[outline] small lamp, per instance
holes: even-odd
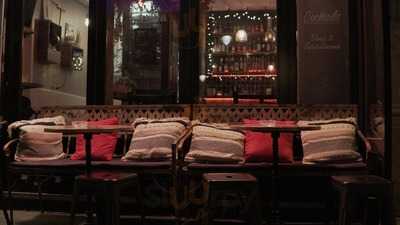
[[[199,76],[199,80],[203,83],[206,81],[207,77],[206,75],[202,74]]]
[[[227,46],[231,43],[232,40],[232,36],[228,35],[225,35],[221,37],[221,40],[224,45]]]
[[[247,42],[248,40],[248,35],[246,31],[242,29],[241,29],[237,31],[235,37],[236,42]]]

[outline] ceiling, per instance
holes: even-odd
[[[241,10],[276,10],[276,1],[278,0],[214,0],[210,5],[210,10],[215,11],[223,11],[234,10],[232,11]]]
[[[89,0],[74,0],[86,6],[90,5],[89,4]]]
[[[277,0],[213,0],[210,4],[210,9],[213,11],[223,11],[234,10],[232,11],[239,10],[276,10],[276,4]],[[84,5],[87,6],[89,5],[89,0],[77,0],[75,1],[79,2]]]

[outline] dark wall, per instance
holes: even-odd
[[[342,104],[351,103],[352,99],[351,79],[349,69],[349,37],[348,0],[297,0],[298,20],[297,19],[298,33],[298,102],[302,104]]]

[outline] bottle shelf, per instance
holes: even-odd
[[[275,78],[279,75],[275,74],[212,74],[211,77],[218,78],[222,77],[225,78],[229,78],[242,77],[246,78],[255,77],[272,78]]]
[[[262,51],[258,51],[254,52],[237,52],[233,53],[223,52],[212,52],[213,56],[217,57],[221,57],[238,56],[266,56],[273,55],[277,54],[277,51],[272,51],[268,52]]]
[[[211,99],[216,98],[230,98],[234,95],[236,97],[252,99],[263,99],[276,98],[277,88],[277,83],[275,78],[278,77],[277,64],[277,52],[276,27],[277,25],[276,12],[264,11],[258,11],[218,12],[212,12],[209,17],[209,21],[206,34],[206,72],[208,76],[204,83],[204,96]],[[242,21],[231,14],[236,15],[246,15]],[[239,30],[244,30],[245,32],[238,33]],[[230,13],[231,17],[224,15]],[[253,21],[256,17],[261,19]],[[224,35],[230,35],[226,39]]]
[[[268,32],[276,32],[274,31],[253,31],[255,32],[250,31],[246,31],[247,35],[250,36],[265,36],[265,33]],[[231,35],[231,36],[235,34],[238,31],[232,31],[228,32],[214,32],[210,34],[217,37],[219,37],[227,35]]]

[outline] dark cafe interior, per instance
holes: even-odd
[[[400,154],[400,2],[396,0],[0,0],[0,225],[296,225],[400,225],[400,163],[395,163]]]

